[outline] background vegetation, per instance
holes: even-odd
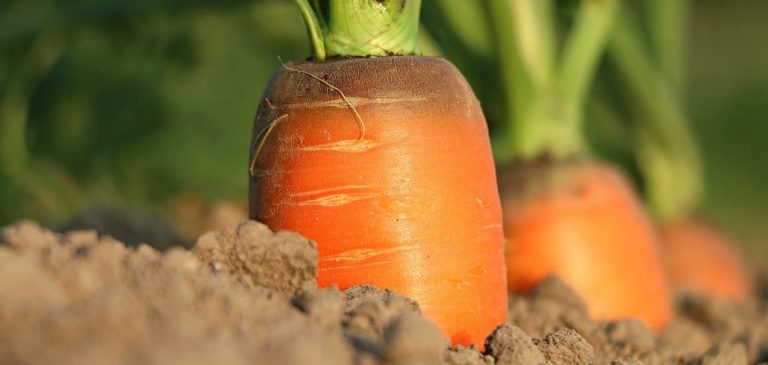
[[[291,0],[37,0],[6,0],[0,3],[0,226],[28,217],[58,227],[87,206],[104,205],[171,213],[183,198],[193,196],[205,201],[245,201],[247,194],[247,153],[253,116],[264,85],[279,64],[278,56],[285,60],[302,59],[309,55],[304,26]],[[768,2],[757,0],[700,0],[693,2],[687,52],[687,80],[686,103],[705,157],[708,189],[704,213],[727,228],[751,250],[765,252],[768,214],[768,70],[768,45],[763,38],[768,32]],[[465,65],[485,60],[456,60],[483,99],[488,99],[487,82]],[[624,132],[595,118],[590,123],[594,135],[622,140]],[[468,42],[483,52],[491,52],[480,36],[467,31]],[[425,23],[434,20],[434,0],[425,0]],[[424,50],[434,52],[429,42],[445,36],[434,32]],[[493,102],[486,102],[489,119],[493,123]],[[605,157],[622,159],[621,152],[609,153]]]

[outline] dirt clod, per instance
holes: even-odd
[[[383,340],[384,328],[389,322],[402,315],[409,313],[419,314],[420,310],[417,303],[410,299],[403,297],[388,289],[382,290],[370,285],[363,285],[350,288],[344,291],[345,303],[345,312],[344,327],[353,334],[378,341]]]
[[[331,288],[318,290],[308,290],[300,293],[292,299],[292,303],[298,308],[307,314],[311,320],[322,325],[330,327],[337,327],[341,324],[344,314],[344,300],[340,291],[335,287]]]
[[[521,365],[532,364],[530,365],[546,364],[546,360],[544,356],[532,340],[519,328],[515,326],[507,324],[503,324],[496,328],[486,342],[486,353],[496,358],[496,364],[503,365]]]
[[[288,232],[273,233],[267,226],[253,221],[242,222],[234,229],[206,233],[199,239],[193,250],[202,261],[207,262],[214,271],[224,270],[235,276],[243,283],[250,287],[255,286],[273,289],[288,294],[294,294],[302,290],[316,288],[317,254],[314,243],[294,233]]]
[[[385,358],[388,364],[412,364],[416,365],[441,364],[444,350],[451,344],[436,326],[419,315],[412,313],[405,313],[389,323],[386,329],[384,338],[386,347]]]
[[[574,331],[570,329],[563,329],[556,332],[549,334],[542,339],[533,339],[534,344],[536,344],[550,365],[572,365],[589,364],[593,362],[594,354],[593,348],[584,338]]]
[[[447,349],[443,355],[443,360],[445,365],[494,365],[494,358],[489,355],[484,355],[478,351],[475,347],[467,347],[460,345]]]
[[[584,337],[598,329],[598,324],[589,318],[585,304],[578,295],[555,276],[551,276],[544,281],[525,296],[511,295],[509,303],[508,323],[516,325],[532,336],[540,337],[564,328],[572,328]]]

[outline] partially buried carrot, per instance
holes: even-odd
[[[494,142],[497,161],[502,162],[499,183],[504,211],[509,290],[513,292],[526,292],[549,275],[557,275],[584,298],[591,316],[600,319],[636,318],[658,330],[668,322],[671,312],[667,284],[658,250],[656,233],[636,194],[624,176],[615,167],[589,157],[582,133],[583,106],[596,68],[603,51],[619,6],[618,0],[581,1],[570,30],[565,34],[554,26],[555,18],[551,2],[535,0],[493,0],[491,15],[497,31],[502,78],[506,87],[508,111]],[[565,35],[562,46],[557,43],[561,34]]]
[[[574,160],[554,164],[546,162],[525,167],[517,166],[500,177],[500,184],[503,188],[505,228],[509,241],[506,254],[509,288],[515,292],[526,292],[548,276],[555,273],[582,295],[592,316],[605,319],[640,318],[653,328],[660,328],[666,323],[670,315],[667,299],[667,287],[656,245],[656,237],[652,225],[635,193],[623,175],[613,167],[596,161]]]
[[[316,241],[319,249],[318,284],[322,287],[337,285],[343,289],[361,283],[392,289],[418,301],[424,314],[435,322],[454,343],[481,345],[488,334],[507,317],[500,203],[495,183],[496,179],[486,124],[478,102],[462,75],[446,60],[428,57],[388,55],[414,53],[420,1],[327,0],[317,10],[303,1],[298,1],[313,38],[315,61],[290,63],[280,68],[267,87],[255,119],[250,172],[250,218],[264,222],[275,230],[294,230]],[[365,58],[332,56],[376,56]]]
[[[676,290],[711,295],[717,297],[735,300],[744,300],[752,294],[752,282],[742,258],[733,248],[733,243],[724,235],[709,224],[699,219],[691,219],[667,223],[662,230],[666,266],[670,280]]]

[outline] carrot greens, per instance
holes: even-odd
[[[371,56],[410,55],[418,52],[418,44],[419,16],[421,0],[295,0],[308,29],[313,51],[313,57],[317,60],[342,56]]]

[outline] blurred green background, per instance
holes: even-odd
[[[278,56],[285,60],[304,59],[309,53],[304,26],[292,2],[287,0],[66,0],[6,0],[0,3],[0,227],[25,217],[58,227],[84,208],[97,205],[137,208],[173,217],[190,196],[203,202],[230,201],[243,203],[247,196],[247,157],[253,115],[266,82],[279,65]],[[768,2],[763,0],[737,1],[700,0],[693,2],[687,46],[687,81],[686,104],[706,159],[707,191],[704,214],[725,227],[757,257],[768,257],[764,237],[768,237],[768,127]],[[482,80],[465,70],[482,100],[487,97]],[[609,128],[599,123],[591,123],[592,128]],[[423,0],[427,8],[436,0]]]

